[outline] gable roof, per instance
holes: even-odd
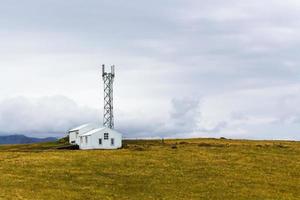
[[[83,125],[82,125],[78,127],[74,128],[68,131],[70,132],[77,131],[81,129],[85,128],[91,124],[85,124]]]
[[[107,128],[103,127],[102,127],[100,128],[94,129],[88,132],[81,135],[79,136],[87,136],[91,135],[95,133],[103,130]]]
[[[120,135],[122,134],[112,129],[105,127],[99,127],[101,128],[97,128],[82,134],[79,136],[89,136],[100,131],[104,131],[103,130],[107,129],[114,133],[115,134],[120,134]]]
[[[87,129],[85,132],[92,130],[98,127],[96,126],[98,125],[91,123],[87,123],[89,124],[84,124],[78,127],[74,128],[70,130],[69,131],[69,132],[73,132],[82,130],[83,129]]]

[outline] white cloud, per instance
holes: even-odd
[[[296,119],[299,119],[300,115],[300,110],[297,105],[298,105],[300,98],[300,85],[287,85],[283,87],[272,87],[253,89],[244,90],[212,96],[204,98],[200,106],[201,114],[198,118],[198,123],[197,130],[194,132],[205,130],[210,131],[214,134],[219,136],[255,138],[259,138],[263,139],[270,138],[278,139],[283,138],[296,139],[300,139],[300,134],[297,134],[300,124]],[[289,123],[293,123],[293,126],[289,127]]]
[[[117,109],[115,113],[116,119],[116,128],[125,134],[125,137],[216,137],[270,139],[300,139],[300,134],[296,133],[300,128],[300,110],[297,105],[300,100],[300,85],[286,85],[286,86],[239,90],[233,92],[207,96],[200,98],[186,97],[176,98],[171,101],[167,110],[156,110],[152,108],[141,110],[132,108],[127,110],[123,110]],[[5,100],[0,103],[0,132],[7,133],[25,133],[31,135],[41,136],[58,135],[62,136],[69,128],[85,123],[92,122],[100,122],[101,120],[99,111],[91,108],[79,106],[73,101],[63,96],[42,97],[34,100],[20,97]]]
[[[38,136],[40,137],[49,135],[64,136],[67,130],[68,130],[76,125],[90,122],[94,122],[97,120],[98,114],[95,110],[79,106],[74,101],[62,96],[55,96],[51,97],[46,97],[35,99],[30,99],[23,97],[17,97],[5,100],[0,103],[0,132],[4,134],[20,133]]]

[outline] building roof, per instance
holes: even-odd
[[[99,131],[101,131],[105,129],[107,127],[102,127],[100,128],[94,129],[88,132],[81,135],[79,136],[88,136],[93,134]]]
[[[89,124],[84,124],[78,127],[74,128],[70,130],[69,131],[69,132],[73,132],[82,130],[83,129],[87,129],[87,131],[89,131],[98,127],[97,125],[92,123],[87,123]]]
[[[85,124],[83,125],[82,125],[78,127],[74,128],[68,131],[70,132],[77,131],[81,129],[85,128],[91,124]]]
[[[97,128],[89,131],[80,135],[81,136],[89,136],[100,131],[104,131],[102,130],[107,129],[116,134],[122,134],[112,129],[105,127],[99,127],[101,128]]]

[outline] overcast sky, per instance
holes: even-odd
[[[2,134],[22,133],[32,136],[63,136],[68,129],[86,122],[102,122],[103,88],[100,72],[101,63],[116,65],[115,93],[115,126],[127,137],[217,137],[263,139],[300,139],[300,0],[226,0],[175,0],[153,1],[135,0],[66,0],[28,0],[24,1],[10,0],[0,0],[0,78],[1,82],[0,99],[0,130]]]

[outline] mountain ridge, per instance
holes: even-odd
[[[20,134],[14,134],[12,135],[6,135],[0,136],[0,145],[7,144],[29,144],[33,143],[48,142],[55,141],[58,139],[54,137],[39,138],[31,137],[30,137]]]

